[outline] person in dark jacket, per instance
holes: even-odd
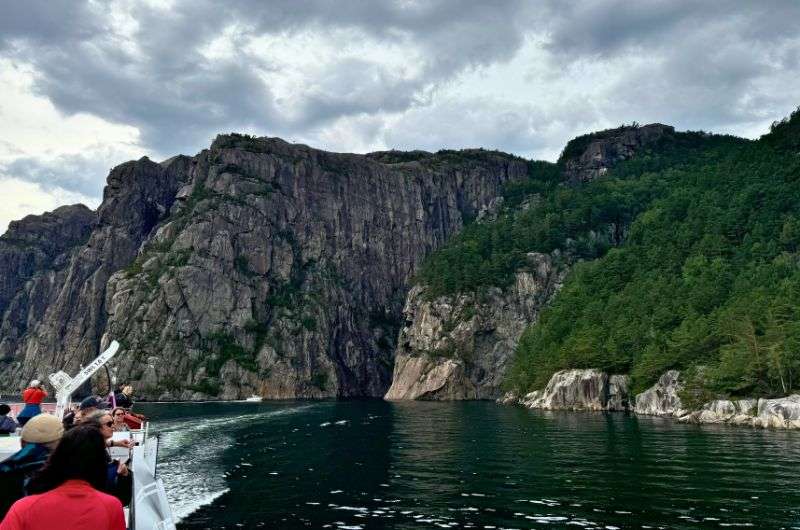
[[[130,385],[126,385],[114,393],[114,397],[116,406],[125,408],[126,409],[130,409],[133,404],[133,387]]]
[[[18,423],[8,416],[11,410],[9,406],[4,403],[0,403],[0,435],[5,435],[10,434],[15,432],[18,427]]]
[[[48,414],[40,414],[29,421],[22,430],[21,437],[22,449],[0,463],[0,520],[4,516],[11,505],[26,494],[26,486],[31,478],[46,462],[50,454],[57,445],[64,431],[62,424],[56,417]]]
[[[103,491],[117,497],[125,506],[130,503],[132,495],[132,473],[125,463],[117,460],[112,460],[108,452],[106,461],[107,467],[107,482]],[[123,447],[130,449],[132,444],[129,439],[113,440],[113,420],[111,415],[108,411],[98,410],[83,419],[80,425],[89,425],[97,428],[104,437],[107,447]]]

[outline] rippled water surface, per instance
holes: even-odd
[[[763,431],[722,426],[688,426],[661,419],[597,413],[545,413],[481,402],[457,403],[386,403],[378,401],[338,402],[221,403],[205,404],[138,404],[136,409],[151,416],[154,429],[162,434],[159,469],[182,529],[223,528],[337,528],[341,529],[520,528],[800,528],[800,432]]]

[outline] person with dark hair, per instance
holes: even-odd
[[[22,426],[34,416],[41,414],[41,403],[47,395],[46,391],[42,389],[42,384],[39,380],[35,379],[30,382],[28,387],[22,394],[22,396],[25,406],[17,416],[17,420]]]
[[[133,387],[130,385],[124,385],[116,391],[114,395],[115,401],[117,406],[123,407],[127,409],[131,408],[133,404]]]
[[[126,506],[130,503],[132,495],[132,473],[125,463],[112,459],[108,453],[106,458],[107,474],[106,485],[102,490],[115,496]],[[113,428],[114,422],[110,413],[103,410],[96,410],[82,420],[81,425],[91,425],[98,428],[104,438],[106,447],[122,447],[130,449],[131,443],[129,439],[113,440]]]
[[[130,427],[126,424],[125,420],[126,410],[122,407],[118,406],[111,411],[111,413],[114,423],[112,428],[114,432],[125,432],[130,431]]]
[[[16,421],[8,416],[11,410],[9,406],[5,403],[0,403],[0,435],[5,435],[10,434],[15,432],[18,427],[18,425]]]
[[[0,519],[5,514],[13,503],[25,495],[27,484],[31,478],[45,463],[47,459],[59,442],[64,431],[61,422],[54,416],[47,414],[41,414],[28,421],[21,433],[21,449],[0,463]]]
[[[29,496],[16,501],[0,525],[0,530],[48,530],[57,528],[61,530],[126,530],[125,520],[121,502],[112,496],[101,492],[106,480],[106,458],[104,437],[96,427],[89,425],[80,425],[66,432],[45,466],[29,483]]]

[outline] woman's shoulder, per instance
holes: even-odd
[[[98,490],[92,488],[93,493],[97,501],[114,506],[122,507],[121,501],[114,496]]]

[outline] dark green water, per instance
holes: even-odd
[[[497,528],[723,528],[743,526],[757,528],[800,528],[800,432],[779,432],[717,426],[689,426],[662,419],[598,413],[544,413],[486,403],[386,403],[378,401],[339,402],[223,403],[209,404],[138,404],[136,409],[151,416],[154,429],[162,434],[159,469],[182,529],[223,528],[334,528],[344,529]]]

